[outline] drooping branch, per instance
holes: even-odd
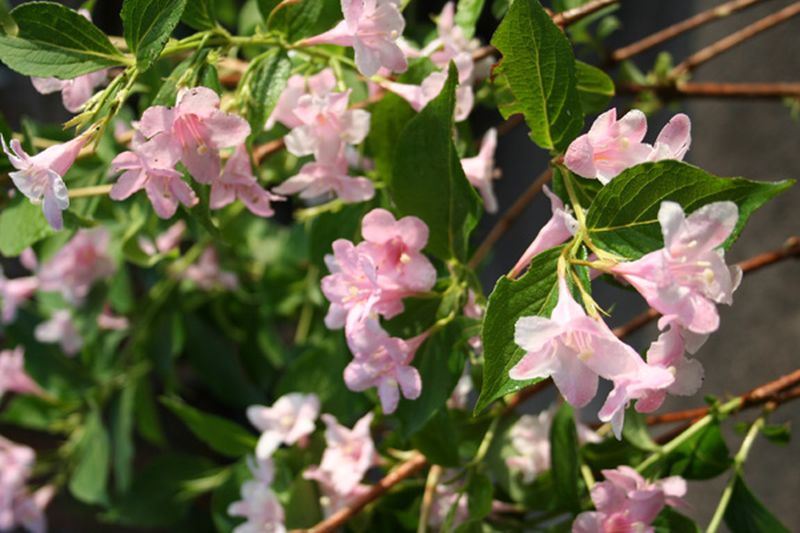
[[[724,99],[771,99],[791,97],[800,98],[800,83],[794,82],[759,83],[700,82],[679,82],[674,84],[663,85],[623,84],[617,85],[617,93],[622,94],[638,94],[644,92],[653,92],[667,99],[682,97]]]
[[[738,11],[753,5],[763,0],[732,0],[711,8],[661,30],[631,44],[616,50],[610,56],[611,62],[620,62],[672,39],[682,34],[709,22],[726,17]]]
[[[669,78],[676,79],[689,72],[698,66],[710,60],[728,50],[742,43],[764,31],[800,14],[800,2],[796,2],[784,8],[755,22],[736,32],[698,51],[672,69]]]

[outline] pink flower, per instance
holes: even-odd
[[[427,525],[434,527],[442,526],[446,521],[455,506],[455,511],[452,524],[453,528],[464,522],[469,518],[468,499],[466,492],[462,490],[463,483],[458,481],[448,484],[441,483],[436,486]],[[447,470],[444,475],[447,476]]]
[[[156,237],[155,243],[144,237],[139,237],[137,241],[141,250],[148,255],[152,256],[158,253],[166,253],[179,247],[181,241],[186,229],[186,223],[182,219],[173,224],[163,233]]]
[[[468,406],[470,395],[473,390],[472,378],[470,374],[469,368],[465,368],[464,372],[457,383],[450,397],[447,401],[447,408],[454,409],[468,410]],[[473,342],[471,338],[469,342]]]
[[[44,291],[60,291],[66,300],[72,303],[80,303],[85,299],[94,283],[99,280],[110,277],[115,270],[115,265],[108,251],[111,235],[105,228],[96,228],[88,230],[81,230],[47,262],[42,267],[39,273],[40,289]]]
[[[56,491],[55,486],[51,485],[46,485],[41,487],[31,495],[25,490],[17,495],[14,501],[13,506],[14,521],[20,526],[24,528],[31,533],[46,533],[47,529],[47,521],[44,511],[47,506],[54,495]]]
[[[374,184],[368,179],[364,177],[351,177],[348,173],[348,160],[343,156],[339,156],[331,163],[305,163],[297,175],[291,177],[272,190],[277,193],[283,195],[289,195],[300,193],[300,197],[310,199],[319,197],[332,192],[341,200],[348,203],[357,203],[372,199],[375,191]]]
[[[318,470],[330,480],[331,487],[337,494],[344,495],[351,494],[357,487],[368,469],[375,463],[377,456],[370,432],[370,425],[373,417],[373,413],[369,413],[358,421],[352,429],[340,425],[332,415],[323,414],[322,418],[327,427],[325,434],[327,445],[322,457]]]
[[[98,316],[96,321],[99,328],[104,330],[117,331],[125,330],[129,328],[130,324],[126,317],[114,315],[109,306],[107,304]]]
[[[315,421],[318,415],[320,406],[318,397],[313,394],[290,393],[281,397],[270,407],[255,405],[247,408],[247,416],[251,423],[262,432],[257,446],[256,455],[260,461],[270,457],[282,443],[292,445],[313,432],[315,428]]]
[[[529,265],[535,256],[544,251],[560,244],[575,235],[578,229],[578,223],[572,215],[569,207],[565,207],[564,202],[545,185],[542,190],[550,200],[552,216],[548,222],[543,227],[512,269],[509,275],[513,278]]]
[[[624,405],[640,391],[668,387],[674,380],[673,373],[663,368],[648,366],[633,349],[618,339],[603,321],[588,317],[581,306],[573,300],[564,278],[559,281],[559,299],[550,319],[536,316],[519,318],[516,325],[515,342],[528,352],[509,372],[510,378],[518,380],[552,377],[561,394],[575,407],[584,407],[596,394],[599,376],[614,381],[615,387],[600,413],[601,420],[612,420],[612,426],[619,439],[624,415]]]
[[[581,135],[570,144],[565,155],[565,165],[575,173],[586,178],[596,178],[605,184],[626,169],[643,162],[665,159],[682,159],[690,146],[690,122],[688,117],[682,114],[676,115],[664,128],[659,135],[655,147],[643,142],[647,127],[646,117],[640,110],[632,110],[617,122],[616,109],[612,109],[598,116],[587,134]]]
[[[694,333],[707,335],[719,327],[719,317],[715,303],[732,304],[732,292],[737,288],[741,280],[741,269],[735,266],[730,267],[725,264],[723,251],[719,248],[732,232],[738,219],[738,208],[733,202],[717,202],[705,205],[686,217],[680,205],[672,202],[662,202],[658,216],[664,238],[665,248],[650,253],[635,261],[616,265],[612,270],[636,288],[650,305],[674,322]]]
[[[157,215],[165,219],[170,218],[175,214],[179,202],[187,207],[193,207],[199,201],[193,190],[182,178],[182,174],[173,168],[180,157],[180,149],[163,134],[158,134],[150,140],[139,145],[132,151],[123,152],[116,156],[111,164],[112,172],[124,171],[112,188],[110,194],[111,199],[122,201],[138,191],[144,189]]]
[[[293,129],[285,138],[287,150],[296,156],[314,155],[317,161],[324,164],[329,164],[337,160],[341,155],[343,144],[360,144],[368,133],[370,125],[370,113],[360,109],[348,110],[349,91],[339,93],[332,93],[321,96],[304,95],[299,98],[294,113],[302,125]]]
[[[83,341],[74,324],[68,310],[57,310],[49,320],[39,324],[34,331],[34,336],[39,342],[46,343],[59,343],[62,349],[67,356],[74,356],[79,352],[83,345]]]
[[[6,392],[13,392],[21,394],[38,394],[43,391],[28,374],[25,369],[24,354],[24,349],[20,346],[12,350],[6,350],[0,351],[0,400]]]
[[[461,81],[464,82],[472,78],[474,63],[472,59],[472,54],[480,45],[479,41],[467,39],[461,27],[455,23],[455,3],[450,0],[444,7],[437,21],[437,27],[438,37],[429,43],[421,53],[425,56],[430,56],[431,61],[440,68],[446,68],[450,61],[455,61],[463,75]]]
[[[361,340],[350,347],[354,355],[354,360],[349,363],[344,372],[344,380],[350,390],[360,392],[373,387],[377,388],[382,408],[385,414],[391,414],[397,409],[401,391],[404,398],[411,400],[417,399],[421,393],[422,383],[418,370],[411,365],[417,349],[428,335],[421,335],[408,341],[390,336],[377,324],[377,320],[367,320],[377,332],[368,336],[366,340]]]
[[[496,197],[493,190],[492,181],[500,176],[495,173],[495,163],[494,158],[497,142],[497,131],[494,127],[487,131],[482,140],[480,150],[477,156],[461,159],[461,163],[465,174],[468,179],[473,186],[478,189],[483,199],[485,210],[489,213],[496,213],[498,206]]]
[[[15,499],[25,491],[25,486],[32,473],[33,465],[35,461],[35,454],[34,450],[26,446],[16,444],[0,436],[0,530],[4,531],[13,529],[16,524],[14,505]]]
[[[395,72],[404,72],[407,68],[407,61],[402,51],[396,42],[403,33],[405,22],[399,8],[399,0],[342,0],[342,9],[345,19],[332,29],[319,35],[304,40],[301,44],[306,45],[331,44],[343,46],[352,46],[355,51],[355,61],[361,74],[368,77],[374,75],[382,65]]]
[[[274,492],[265,484],[257,480],[250,480],[243,483],[241,487],[241,500],[231,503],[228,509],[228,514],[232,516],[246,517],[246,522],[233,529],[234,533],[282,533],[286,531],[284,524],[284,511]]]
[[[253,214],[264,217],[268,217],[274,214],[270,201],[281,200],[285,198],[272,194],[260,187],[252,171],[250,159],[245,146],[241,144],[227,162],[221,175],[212,181],[209,205],[211,209],[219,209],[231,203],[238,197]]]
[[[416,85],[387,81],[380,83],[381,87],[394,93],[406,100],[415,111],[420,111],[426,107],[428,103],[440,94],[447,80],[447,72],[439,71],[427,76],[420,85]],[[454,116],[457,123],[467,119],[474,105],[474,93],[470,84],[459,84],[456,89],[456,98]]]
[[[169,139],[180,151],[180,159],[194,178],[201,183],[211,183],[220,173],[220,162],[219,149],[237,146],[243,143],[250,134],[250,128],[247,122],[239,116],[219,111],[220,97],[211,89],[204,87],[182,88],[178,93],[176,107],[152,106],[144,112],[139,123],[139,131],[148,139],[160,134],[167,135],[163,142]]]
[[[231,272],[221,270],[216,250],[212,246],[205,249],[197,262],[189,266],[184,272],[181,277],[194,283],[199,288],[208,291],[218,289],[233,290],[237,288],[239,284],[236,275]]]
[[[573,524],[572,533],[609,533],[635,531],[650,532],[654,531],[650,525],[666,504],[674,507],[682,505],[682,500],[687,488],[685,480],[676,476],[649,483],[633,469],[623,465],[614,470],[603,470],[605,481],[595,484],[591,491],[591,497],[597,511],[580,513]]]
[[[5,278],[0,268],[0,300],[2,300],[2,313],[0,313],[0,322],[6,324],[15,320],[17,314],[17,310],[20,305],[32,297],[39,286],[39,279],[35,276],[27,276],[18,278],[10,279]]]
[[[59,230],[63,228],[62,211],[69,206],[68,190],[62,178],[70,168],[88,139],[87,135],[81,135],[68,142],[52,146],[32,157],[23,150],[19,141],[15,139],[11,140],[10,147],[6,146],[5,140],[0,136],[4,150],[16,171],[8,174],[16,187],[33,203],[37,204],[41,202],[45,217],[54,229]]]
[[[290,129],[302,126],[303,122],[295,115],[294,111],[301,97],[308,94],[318,97],[324,97],[336,87],[336,78],[332,69],[327,68],[314,75],[307,77],[300,75],[294,75],[289,78],[287,84],[266,124],[265,129],[271,129],[278,121]]]
[[[322,494],[320,501],[326,518],[334,514],[341,509],[350,505],[357,499],[370,490],[370,486],[360,483],[346,493],[341,493],[337,491],[333,483],[333,476],[330,472],[322,470],[318,467],[312,467],[303,472],[303,478],[317,481]]]

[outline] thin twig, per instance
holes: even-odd
[[[792,82],[760,83],[697,82],[679,82],[673,85],[620,84],[616,87],[618,94],[638,94],[644,92],[653,92],[665,98],[691,97],[698,98],[736,99],[740,98],[753,99],[769,99],[791,97],[800,98],[800,83]]]
[[[616,4],[620,0],[595,0],[578,7],[555,14],[552,19],[555,24],[563,28],[579,21],[588,16],[609,6]]]
[[[71,189],[68,193],[69,198],[78,198],[105,195],[109,193],[112,188],[112,184],[105,184],[101,185],[93,186]]]
[[[616,50],[610,56],[611,62],[620,62],[689,31],[709,22],[723,18],[735,12],[753,5],[763,0],[732,0],[711,8],[661,30],[631,44]]]
[[[308,530],[309,533],[329,533],[334,531],[363,509],[367,505],[381,496],[396,484],[420,471],[427,463],[426,458],[421,454],[416,454],[410,459],[401,464],[374,485],[364,494],[356,499],[351,503]]]
[[[499,239],[505,234],[522,215],[530,204],[535,198],[542,188],[552,177],[552,169],[548,168],[537,177],[523,194],[503,215],[497,222],[469,260],[468,266],[471,268],[476,268],[491,250]]]
[[[763,18],[728,36],[700,50],[672,69],[669,78],[677,79],[691,70],[739,44],[768,29],[795,16],[800,14],[800,2],[796,2],[768,16]]]
[[[427,478],[421,506],[417,533],[426,533],[428,523],[437,485],[442,472],[442,467],[438,465],[433,465],[430,469]]]
[[[781,248],[768,252],[763,253],[738,263],[738,265],[742,270],[746,274],[754,272],[762,268],[789,258],[795,258],[800,257],[800,237],[793,236],[789,238]],[[657,311],[651,308],[644,312],[625,324],[616,328],[613,330],[616,336],[622,338],[632,334],[659,317],[660,315]]]

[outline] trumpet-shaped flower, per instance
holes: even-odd
[[[528,266],[536,255],[565,241],[575,234],[578,228],[578,223],[572,215],[569,207],[565,207],[564,202],[545,185],[543,191],[550,201],[552,215],[550,219],[543,227],[512,269],[510,275],[515,276]]]
[[[166,253],[178,247],[186,230],[186,224],[182,219],[173,224],[164,232],[156,237],[154,242],[144,236],[140,236],[137,241],[141,250],[148,255],[152,256],[158,253]]]
[[[270,407],[257,405],[247,408],[247,416],[251,423],[262,432],[257,446],[256,455],[259,460],[263,460],[271,456],[281,444],[293,445],[314,431],[320,405],[318,397],[313,394],[290,393],[281,397]]]
[[[469,181],[480,193],[483,200],[486,212],[491,213],[496,213],[498,206],[496,197],[494,193],[492,182],[498,177],[495,173],[495,162],[494,158],[497,142],[497,131],[494,127],[487,131],[482,140],[479,152],[476,156],[468,158],[461,159],[461,163],[465,174]]]
[[[79,352],[83,345],[83,340],[76,328],[68,310],[57,310],[49,320],[39,324],[34,331],[34,336],[39,342],[46,343],[58,343],[63,351],[68,356],[73,356]]]
[[[170,140],[180,152],[180,160],[197,181],[208,184],[219,175],[221,168],[219,149],[237,146],[243,143],[250,133],[250,127],[244,119],[236,115],[219,110],[220,98],[214,91],[206,87],[183,88],[178,92],[176,107],[152,106],[144,112],[139,123],[139,131],[148,139],[160,134],[166,134],[162,141]]]
[[[407,62],[403,52],[396,42],[401,36],[406,25],[399,8],[399,0],[341,0],[344,20],[332,29],[319,35],[303,40],[302,44],[307,45],[330,44],[353,47],[355,52],[355,61],[361,74],[368,77],[373,75],[383,66],[395,72],[404,72],[407,68]]]
[[[217,289],[230,290],[236,289],[239,285],[237,277],[234,273],[222,270],[216,250],[212,247],[208,247],[202,254],[197,262],[189,266],[182,275],[182,278],[191,281],[201,289],[208,291]]]
[[[19,445],[0,436],[0,531],[12,530],[16,523],[14,508],[15,499],[25,491],[25,486],[31,474],[35,458],[35,451],[27,446]]]
[[[0,302],[2,305],[2,310],[0,313],[0,322],[6,324],[15,320],[17,314],[17,310],[22,303],[31,298],[40,285],[39,279],[35,276],[27,276],[11,279],[5,278],[2,269],[0,269]]]
[[[370,486],[360,483],[346,493],[341,493],[336,490],[331,472],[323,470],[318,467],[312,467],[303,472],[303,478],[316,481],[322,494],[320,501],[326,518],[334,514],[341,509],[348,506],[356,499],[369,491]]]
[[[31,533],[47,533],[47,521],[44,511],[55,493],[55,487],[52,485],[46,485],[41,487],[32,494],[28,493],[27,490],[18,493],[13,502],[13,519],[16,524],[24,528]]]
[[[253,173],[249,156],[244,145],[240,145],[227,162],[221,175],[212,182],[209,204],[211,209],[219,209],[231,203],[238,197],[250,211],[257,216],[271,217],[274,213],[270,202],[285,199],[280,196],[272,194],[261,187]]]
[[[290,195],[299,193],[300,197],[310,199],[319,197],[331,193],[344,202],[349,203],[357,203],[372,199],[375,191],[374,184],[368,179],[364,177],[351,177],[348,173],[348,160],[341,154],[332,162],[314,162],[303,165],[298,174],[288,179],[272,190],[281,195]]]
[[[738,209],[735,203],[725,201],[708,204],[695,211],[687,217],[679,204],[672,202],[662,202],[658,215],[664,238],[665,248],[650,253],[635,261],[616,265],[612,270],[636,288],[648,303],[670,320],[696,334],[709,334],[719,327],[719,317],[715,303],[732,304],[732,294],[741,281],[741,269],[726,265],[723,251],[719,248],[731,234],[738,219]]]
[[[233,533],[284,533],[286,529],[284,523],[284,512],[283,508],[274,492],[265,484],[258,480],[248,480],[241,485],[241,500],[231,503],[228,509],[228,515],[246,518],[246,522],[236,527]]]
[[[68,302],[75,303],[81,303],[87,296],[93,284],[99,280],[110,277],[115,272],[115,266],[108,250],[111,238],[110,232],[103,228],[96,228],[87,230],[79,230],[72,239],[41,267],[38,275],[40,282],[40,289],[44,291],[59,291]]]
[[[41,203],[44,215],[47,220],[54,229],[59,230],[63,228],[63,218],[62,213],[69,205],[68,190],[62,178],[73,164],[79,153],[88,140],[87,135],[81,135],[65,143],[52,146],[33,156],[28,155],[23,149],[19,141],[15,139],[11,140],[9,148],[1,136],[3,149],[16,171],[10,172],[9,176],[17,189],[33,203]]]
[[[581,135],[570,144],[565,155],[565,165],[576,174],[586,178],[598,178],[604,185],[626,169],[643,162],[670,159],[682,160],[690,144],[690,120],[686,115],[678,114],[663,128],[657,139],[655,147],[643,142],[647,128],[646,116],[640,110],[632,110],[617,121],[616,109],[612,109],[598,116],[587,134]]]
[[[37,394],[43,391],[28,374],[25,369],[24,354],[23,347],[19,346],[13,350],[6,350],[0,351],[0,400],[8,392],[13,392],[23,394]]]
[[[440,94],[447,80],[447,72],[438,71],[432,73],[425,78],[420,85],[407,84],[388,81],[379,84],[384,88],[396,94],[408,102],[414,110],[421,111],[431,101]],[[474,95],[471,84],[459,84],[456,89],[456,98],[454,116],[457,122],[465,120],[469,115],[474,105]]]
[[[267,122],[265,128],[270,129],[278,122],[291,129],[304,125],[294,112],[301,97],[307,95],[322,97],[333,91],[336,86],[336,78],[332,69],[327,68],[312,76],[293,75],[288,79],[286,87],[279,97],[278,101]]]
[[[157,215],[165,219],[171,218],[175,213],[179,202],[187,207],[193,207],[199,200],[189,185],[182,178],[182,174],[173,168],[181,156],[180,148],[171,142],[162,133],[141,144],[132,151],[127,151],[116,156],[112,162],[112,172],[124,171],[111,189],[110,196],[113,200],[122,201],[138,191],[144,189]]]
[[[377,456],[372,438],[370,434],[370,426],[373,417],[373,413],[368,413],[358,421],[352,429],[342,426],[332,415],[324,414],[322,418],[326,425],[325,437],[327,445],[318,469],[324,475],[330,479],[330,485],[337,494],[345,495],[350,494],[357,488],[367,470],[375,463]]]
[[[606,533],[635,531],[648,532],[655,531],[650,525],[665,506],[679,507],[683,505],[681,498],[685,495],[687,488],[685,480],[675,475],[652,483],[648,482],[632,468],[623,465],[614,470],[602,470],[605,480],[594,485],[591,491],[591,497],[597,511],[580,513],[572,526],[572,533]]]

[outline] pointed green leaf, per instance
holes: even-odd
[[[73,496],[80,501],[88,503],[104,503],[107,499],[107,485],[110,463],[110,442],[108,433],[104,427],[98,411],[92,410],[85,420],[81,437],[78,443],[76,454],[77,461],[69,481],[69,489]]]
[[[181,20],[187,25],[197,30],[205,30],[213,28],[216,24],[216,9],[215,0],[191,0],[187,2]]]
[[[272,112],[287,84],[291,68],[291,62],[286,52],[278,47],[254,59],[245,78],[247,86],[243,92],[245,96],[244,101],[245,112],[254,134],[261,132],[269,116]]]
[[[552,471],[555,487],[555,495],[562,508],[574,511],[580,510],[579,478],[580,474],[579,446],[573,408],[564,401],[554,416],[550,431],[550,447]]]
[[[581,61],[576,60],[575,64],[578,94],[584,113],[589,114],[599,113],[607,109],[608,103],[615,93],[615,86],[613,80],[604,72],[598,68]]]
[[[774,533],[789,533],[789,529],[784,526],[752,493],[742,477],[737,473],[733,491],[724,516],[725,523],[730,529],[732,533],[751,533],[755,532]]]
[[[187,0],[125,0],[122,7],[121,16],[123,23],[125,39],[132,53],[136,56],[137,64],[141,70],[147,70],[159,56],[170,36],[180,20],[186,6]]]

